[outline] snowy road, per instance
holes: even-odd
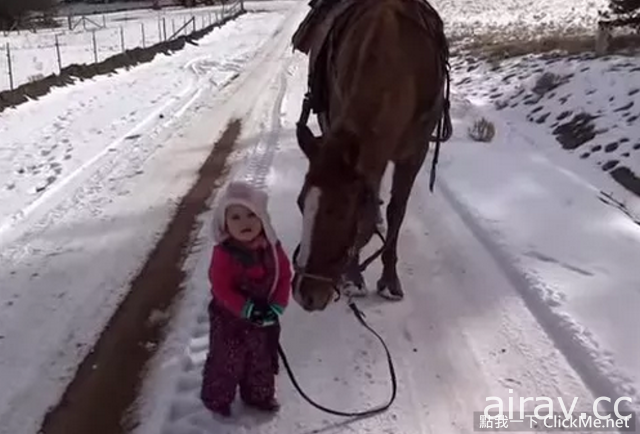
[[[54,405],[127,291],[130,284],[170,220],[181,197],[188,191],[211,147],[231,117],[242,116],[253,107],[251,98],[234,97],[240,88],[255,95],[262,88],[261,74],[275,43],[282,53],[287,42],[273,40],[291,12],[286,5],[268,12],[245,15],[201,39],[198,47],[188,45],[184,50],[111,77],[103,77],[56,91],[45,98],[1,113],[0,207],[0,378],[0,433],[36,432],[48,407]]]
[[[300,235],[300,217],[294,202],[306,167],[293,133],[306,83],[306,57],[291,52],[290,37],[307,10],[306,2],[255,2],[261,13],[244,16],[201,40],[199,45],[112,77],[104,77],[68,88],[0,115],[0,264],[0,433],[35,433],[48,406],[53,405],[120,301],[175,211],[176,205],[198,176],[198,170],[230,118],[241,118],[243,127],[232,176],[245,177],[269,190],[274,223],[289,253]],[[561,353],[498,258],[494,246],[480,240],[470,218],[482,225],[494,209],[472,188],[482,185],[474,176],[506,186],[512,174],[482,161],[507,152],[534,180],[539,173],[508,143],[501,142],[485,155],[477,151],[479,144],[459,141],[469,120],[463,116],[465,94],[454,101],[456,140],[444,146],[440,183],[432,195],[428,190],[428,164],[418,178],[400,241],[400,271],[407,298],[392,304],[373,295],[359,302],[369,321],[389,344],[398,372],[398,397],[392,409],[377,417],[349,423],[319,412],[300,399],[284,372],[277,379],[283,411],[272,419],[246,413],[230,424],[219,424],[199,403],[200,372],[209,342],[205,310],[209,287],[206,274],[211,246],[204,231],[187,264],[188,277],[169,336],[158,353],[139,402],[137,434],[262,433],[473,433],[473,412],[483,411],[490,396],[519,404],[519,398],[552,397],[555,411],[562,411],[557,398],[569,405],[577,398],[575,411],[591,411],[594,396],[611,386],[596,387],[585,375],[598,370],[598,381],[627,381],[615,387],[637,397],[635,378],[620,380],[598,365],[603,359],[616,369],[620,360],[637,375],[633,341],[625,355],[623,337],[637,339],[631,320],[613,354],[601,340],[619,330],[612,311],[603,310],[596,322],[577,315],[573,337],[579,346],[585,336],[595,336],[590,370],[574,371],[576,354]],[[389,397],[388,376],[381,347],[356,321],[342,299],[323,313],[308,314],[292,302],[284,317],[283,345],[303,389],[321,403],[344,412],[381,404]],[[611,243],[609,252],[631,258],[640,250],[634,230],[625,223],[626,241],[614,242],[619,234],[603,223],[602,239]],[[494,215],[495,238],[500,230],[520,230],[526,209],[514,192],[508,213]],[[563,219],[584,212],[582,193],[564,188],[561,176],[549,190],[559,202],[568,191],[581,199],[571,213],[560,205],[545,209],[545,218]],[[607,252],[590,249],[600,268],[588,271],[606,283],[612,281]],[[551,308],[580,307],[560,280]],[[637,278],[628,273],[622,281],[630,289],[614,298],[633,310]],[[550,236],[568,249],[582,234],[576,230]],[[587,199],[604,221],[611,209]],[[378,278],[378,263],[365,273],[370,285]],[[461,201],[481,214],[460,214]],[[543,270],[538,277],[543,284],[555,271]],[[608,288],[598,280],[590,280],[603,294]],[[582,291],[579,303],[597,299]],[[492,172],[496,179],[485,176],[476,166]],[[546,245],[535,250],[544,259]],[[506,201],[499,187],[494,195]],[[531,195],[540,191],[529,184]]]
[[[547,336],[504,273],[442,195],[428,192],[428,172],[425,168],[416,185],[400,244],[400,269],[407,294],[406,300],[395,305],[373,295],[359,302],[370,323],[385,338],[395,358],[399,388],[396,403],[387,413],[365,420],[345,424],[343,419],[323,414],[302,401],[283,370],[278,382],[283,409],[273,420],[238,408],[239,418],[227,424],[214,420],[199,402],[200,373],[208,342],[208,328],[205,310],[207,291],[206,268],[211,246],[207,242],[192,259],[193,267],[188,293],[166,352],[157,362],[157,369],[149,379],[144,399],[144,422],[135,434],[258,433],[344,433],[462,433],[473,432],[473,412],[484,410],[489,396],[501,397],[506,405],[510,396],[518,406],[519,397],[553,397],[556,411],[561,411],[556,397],[568,403],[577,398],[576,409],[590,411],[594,398]],[[341,411],[358,410],[384,403],[390,393],[386,361],[379,343],[355,321],[343,300],[322,313],[308,314],[293,303],[284,317],[283,345],[303,389],[320,403]],[[288,66],[285,62],[286,83],[275,76],[270,91],[273,100],[260,111],[254,111],[251,119],[270,128],[271,135],[248,132],[244,140],[252,140],[258,134],[254,156],[238,167],[235,176],[250,178],[259,185],[265,182],[270,192],[274,223],[290,253],[296,245],[300,231],[300,219],[294,204],[306,165],[292,134],[304,90],[306,59],[296,55]],[[376,282],[379,266],[367,270],[368,283]],[[271,166],[267,178],[259,175]],[[278,96],[286,92],[281,104]]]

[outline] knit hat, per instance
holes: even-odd
[[[241,205],[246,207],[256,214],[261,221],[267,239],[273,247],[279,242],[272,226],[268,211],[268,197],[266,193],[243,181],[230,181],[216,200],[216,203],[213,208],[212,234],[215,242],[220,243],[227,239],[229,235],[226,230],[225,219],[226,208],[233,205]]]

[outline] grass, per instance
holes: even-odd
[[[595,31],[592,35],[584,31],[580,32],[567,32],[555,31],[544,36],[535,38],[529,35],[512,32],[501,32],[496,31],[470,37],[452,37],[452,54],[467,54],[474,55],[489,61],[497,61],[524,55],[550,53],[556,52],[561,55],[595,55]],[[630,33],[618,34],[611,38],[609,48],[609,54],[636,55],[640,54],[640,33]]]

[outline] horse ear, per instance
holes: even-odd
[[[298,142],[300,148],[308,159],[310,160],[316,156],[318,148],[320,139],[314,136],[310,129],[306,125],[298,124],[296,131],[297,138]]]

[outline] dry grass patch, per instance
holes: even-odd
[[[487,143],[492,141],[495,135],[495,125],[490,121],[483,117],[474,122],[473,126],[469,127],[468,132],[469,137],[474,141]]]
[[[466,52],[484,58],[490,61],[497,61],[530,54],[541,54],[555,52],[559,52],[565,55],[595,54],[595,34],[578,33],[572,34],[557,33],[533,39],[514,34],[507,34],[495,32],[476,36],[472,40],[468,39],[456,38],[455,51]],[[618,54],[637,55],[640,51],[640,34],[634,33],[613,36],[610,41],[608,54]]]

